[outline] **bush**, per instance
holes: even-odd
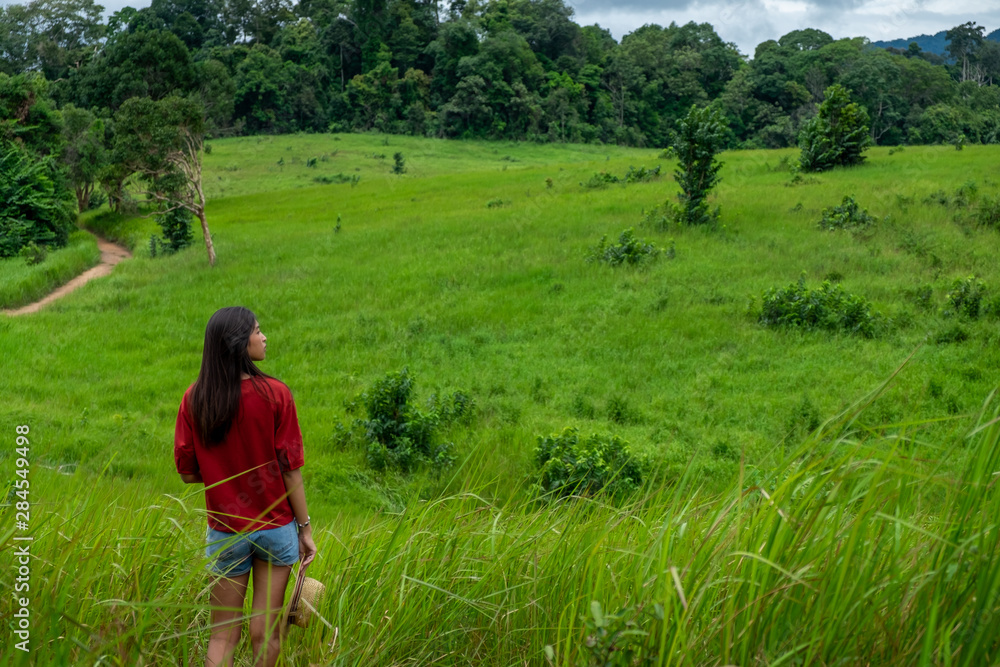
[[[841,205],[833,208],[822,210],[822,218],[818,224],[820,228],[828,231],[839,230],[849,230],[853,231],[868,229],[876,224],[876,218],[870,215],[867,210],[861,209],[852,196],[845,196]]]
[[[872,339],[886,323],[881,315],[873,311],[871,304],[862,297],[846,293],[840,286],[824,281],[819,289],[809,291],[805,286],[805,279],[803,275],[799,281],[784,288],[772,288],[763,293],[762,308],[758,320],[762,325],[773,327],[792,327],[833,331],[842,331]]]
[[[658,164],[655,168],[649,169],[642,167],[637,169],[630,165],[628,170],[622,180],[627,184],[642,182],[646,182],[657,179],[660,174],[661,168]]]
[[[968,340],[970,336],[968,330],[957,323],[949,328],[941,331],[936,334],[934,338],[935,343],[941,345],[962,343]]]
[[[463,392],[457,392],[449,399],[439,400],[435,397],[428,412],[424,414],[410,404],[414,381],[405,368],[397,373],[389,373],[361,395],[368,419],[356,422],[364,429],[366,442],[366,457],[370,466],[378,471],[391,468],[406,472],[423,463],[429,464],[437,471],[451,466],[455,461],[453,443],[435,444],[435,432],[440,425],[450,422],[470,419],[475,402]]]
[[[981,281],[971,276],[966,278],[958,278],[953,282],[951,290],[946,294],[947,314],[953,314],[966,317],[970,319],[978,319],[983,311],[983,302],[987,292],[986,285]]]
[[[393,156],[394,161],[394,165],[392,169],[392,173],[399,175],[403,174],[406,172],[404,155],[400,152],[396,152]]]
[[[168,252],[176,252],[191,244],[193,237],[191,226],[192,214],[186,209],[178,207],[156,215],[156,220],[162,231],[163,249]]]
[[[651,169],[644,167],[636,168],[630,165],[628,170],[621,178],[606,172],[595,173],[588,181],[579,183],[582,187],[590,189],[596,189],[603,188],[611,184],[628,184],[651,181],[659,177],[661,169],[659,165]]]
[[[1000,198],[996,199],[985,197],[979,203],[976,212],[976,221],[979,226],[989,228],[1000,232]]]
[[[581,441],[576,428],[566,428],[562,433],[538,438],[535,456],[538,473],[537,487],[544,493],[560,496],[575,494],[588,495],[603,491],[613,494],[631,493],[641,487],[643,472],[647,465],[645,459],[633,454],[627,442],[614,435],[609,436],[594,434]]]
[[[619,266],[623,264],[636,265],[648,260],[655,260],[661,251],[655,245],[647,243],[640,239],[635,238],[632,228],[622,231],[617,244],[608,245],[606,236],[602,237],[599,243],[590,250],[587,257],[587,261],[598,261],[606,263],[612,266]]]
[[[32,241],[22,247],[18,253],[20,257],[24,258],[27,265],[32,266],[40,264],[45,261],[48,254],[48,249],[44,246],[40,246]]]
[[[618,177],[606,172],[601,172],[599,173],[595,173],[588,181],[579,183],[581,186],[588,189],[598,189],[606,187],[611,184],[616,184],[621,181]]]
[[[0,258],[17,256],[22,247],[34,242],[37,246],[60,247],[65,246],[73,226],[75,205],[72,195],[59,175],[52,158],[34,158],[17,146],[0,144]]]
[[[726,127],[718,110],[707,107],[700,109],[693,105],[686,116],[678,122],[679,130],[674,146],[678,159],[678,166],[674,174],[682,192],[678,195],[680,220],[689,225],[713,223],[719,216],[719,210],[710,211],[707,201],[708,194],[720,180],[718,173],[723,165],[715,159],[716,154],[723,149]]]
[[[318,176],[313,178],[313,181],[322,184],[337,184],[350,182],[354,184],[355,179],[359,180],[358,176],[354,176],[346,175],[342,173]]]
[[[848,91],[842,85],[836,84],[826,89],[824,101],[820,105],[817,116],[807,122],[799,136],[799,143],[802,150],[800,160],[801,168],[808,172],[823,171],[838,166],[849,166],[860,165],[865,159],[863,152],[872,144],[869,132],[869,116],[864,107],[850,101]]]

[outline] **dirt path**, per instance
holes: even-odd
[[[100,263],[94,267],[77,276],[38,301],[14,310],[4,310],[5,315],[16,316],[36,312],[48,304],[72,292],[93,279],[109,275],[117,263],[132,256],[126,248],[104,240],[95,235],[101,254]]]

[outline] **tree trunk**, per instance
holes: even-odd
[[[78,185],[76,188],[76,194],[78,205],[78,212],[82,213],[88,209],[91,193],[91,187]]]
[[[201,224],[202,229],[209,260],[210,266],[214,266],[216,258],[214,247],[204,211],[204,207],[200,207],[197,214]]]

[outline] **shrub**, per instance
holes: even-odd
[[[811,176],[807,177],[804,177],[797,167],[792,172],[792,177],[785,183],[785,187],[793,187],[801,185],[809,185],[819,183],[819,179]]]
[[[773,327],[792,327],[833,331],[841,331],[869,338],[873,338],[886,323],[880,314],[874,312],[870,303],[862,297],[846,293],[841,286],[824,281],[819,289],[811,290],[806,288],[804,275],[796,282],[784,288],[772,288],[763,293],[762,308],[758,320],[763,325]]]
[[[392,173],[400,175],[406,172],[404,155],[400,152],[397,152],[393,154],[394,164],[392,169]]]
[[[565,428],[562,433],[538,437],[535,458],[538,469],[538,487],[543,493],[561,496],[576,494],[593,494],[603,490],[614,495],[633,492],[640,487],[646,463],[645,459],[633,454],[627,442],[614,435],[609,436],[594,434],[581,441],[576,428]]]
[[[996,199],[985,197],[979,203],[976,212],[976,221],[979,226],[989,228],[1000,232],[1000,198]]]
[[[656,231],[662,232],[674,229],[683,224],[681,213],[681,207],[670,202],[667,202],[661,205],[654,206],[644,217],[640,224],[644,227],[648,227]]]
[[[969,332],[959,324],[955,324],[949,328],[941,331],[936,334],[934,338],[935,343],[940,345],[949,344],[957,344],[965,342],[969,339]]]
[[[818,224],[821,229],[832,231],[837,230],[849,230],[853,231],[868,229],[876,224],[876,218],[870,215],[866,209],[861,209],[852,196],[845,196],[841,205],[831,208],[822,210],[822,218]]]
[[[659,165],[651,169],[645,167],[641,167],[637,169],[630,165],[628,170],[622,179],[624,183],[628,184],[642,182],[647,182],[655,179],[659,177],[661,169]]]
[[[351,182],[357,176],[351,176],[341,173],[337,173],[339,174],[325,175],[318,176],[313,178],[313,181],[322,184],[337,184]]]
[[[579,183],[581,186],[588,189],[598,189],[606,187],[611,184],[616,184],[620,182],[620,179],[616,176],[603,171],[599,173],[595,173],[588,181]]]
[[[501,198],[494,198],[486,201],[486,207],[489,209],[498,208],[502,208],[510,204],[510,202]]]
[[[102,191],[94,191],[90,196],[86,210],[96,210],[108,202],[107,195]]]
[[[629,228],[621,233],[617,244],[607,244],[607,236],[602,237],[599,243],[590,250],[587,257],[587,261],[598,261],[606,263],[612,266],[619,266],[623,264],[635,265],[657,258],[661,250],[654,245],[635,238],[633,230]]]
[[[808,172],[823,171],[838,166],[849,166],[860,165],[865,159],[863,152],[872,144],[869,132],[869,117],[867,111],[859,104],[850,102],[848,91],[842,85],[836,84],[826,89],[824,101],[820,105],[817,116],[807,122],[799,136],[799,144],[802,150],[800,160],[801,168]]]
[[[192,214],[184,208],[175,208],[156,215],[156,220],[162,231],[164,247],[167,252],[176,252],[191,244],[193,237],[191,226]]]
[[[613,396],[608,400],[606,408],[608,420],[614,423],[623,425],[633,423],[640,423],[642,420],[642,415],[631,407],[625,398],[617,396]]]
[[[947,314],[953,314],[966,317],[970,319],[978,319],[983,311],[983,302],[987,292],[986,285],[981,281],[971,276],[966,278],[958,278],[953,282],[951,290],[946,294]]]
[[[933,309],[933,287],[927,283],[916,288],[904,292],[907,296],[913,300],[917,307],[924,311],[929,311]]]
[[[471,418],[474,401],[464,393],[459,392],[441,402],[435,397],[431,402],[431,409],[425,413],[412,406],[410,402],[414,381],[405,367],[399,373],[389,373],[361,395],[368,419],[355,422],[364,429],[366,444],[366,457],[370,466],[376,470],[397,469],[406,473],[424,462],[439,471],[451,466],[455,461],[453,443],[435,443],[435,430],[444,423]]]
[[[432,414],[437,415],[437,424],[443,426],[453,423],[458,423],[469,426],[476,413],[476,399],[464,391],[459,390],[448,396],[440,396],[433,394],[428,401],[428,407]]]
[[[31,266],[43,263],[48,254],[48,249],[44,246],[40,246],[32,241],[20,249],[18,255],[24,259],[27,265]]]
[[[976,199],[978,192],[978,185],[973,181],[968,181],[956,190],[953,202],[956,207],[966,207],[973,201]]]
[[[686,116],[678,122],[679,131],[674,146],[678,159],[678,166],[674,174],[682,192],[678,195],[680,220],[689,225],[712,223],[719,218],[719,210],[710,211],[707,201],[708,194],[720,180],[718,173],[723,165],[714,158],[723,147],[726,127],[718,110],[707,107],[700,109],[693,105]]]
[[[74,220],[74,203],[70,192],[63,181],[52,158],[35,158],[16,146],[0,144],[0,258],[17,256],[23,246],[33,243],[39,246],[62,247],[66,245]]]

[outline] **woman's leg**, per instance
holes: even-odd
[[[232,578],[220,577],[212,587],[210,604],[212,608],[211,619],[212,628],[206,661],[206,667],[233,667],[234,657],[241,636],[243,607],[250,573],[246,573]]]
[[[292,566],[279,566],[254,558],[252,567],[253,585],[252,613],[250,621],[250,632],[255,666],[266,667],[273,667],[278,659],[281,641],[279,623],[281,618],[285,592]]]

